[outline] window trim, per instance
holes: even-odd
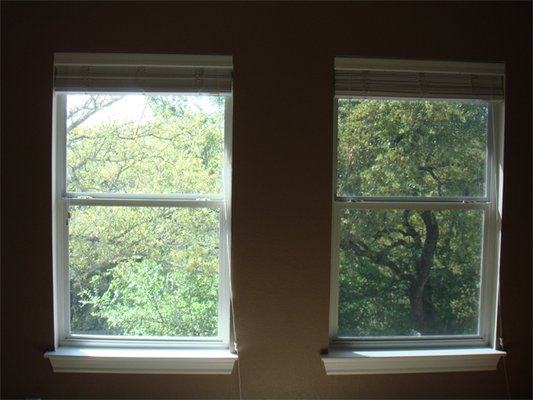
[[[170,348],[154,349],[138,348],[134,349],[81,347],[61,347],[55,351],[45,353],[44,357],[49,359],[55,373],[123,373],[146,374],[208,374],[227,375],[231,374],[235,362],[239,356],[222,349],[180,349]]]
[[[486,371],[495,370],[500,359],[506,353],[488,348],[466,348],[464,349],[448,349],[398,350],[388,351],[384,350],[376,351],[359,350],[355,351],[345,350],[335,350],[322,357],[327,375],[353,375],[394,374],[417,373]]]
[[[231,91],[215,92],[225,97],[224,122],[223,179],[223,194],[190,195],[186,194],[172,195],[92,193],[74,193],[66,191],[66,93],[72,92],[68,88],[62,87],[54,91],[53,111],[52,170],[52,211],[54,282],[54,351],[47,352],[44,357],[49,358],[56,372],[205,373],[230,374],[237,356],[230,352],[231,325],[230,320],[231,291],[230,287],[231,231],[231,204],[232,118],[233,104]],[[69,205],[91,205],[147,207],[159,206],[183,208],[215,208],[219,210],[220,225],[219,234],[219,272],[218,337],[110,337],[106,335],[80,335],[70,333],[70,302],[68,262],[68,209]],[[57,53],[55,63],[89,64],[122,65],[152,65],[159,66],[220,68],[231,72],[232,56],[191,56],[124,54],[89,54]],[[191,95],[190,84],[182,94]],[[135,91],[118,89],[119,93],[134,93]],[[169,93],[164,91],[152,93]]]
[[[503,128],[504,108],[503,101],[486,99],[489,105],[489,120],[487,138],[486,196],[472,198],[465,202],[460,198],[424,198],[368,196],[337,196],[337,172],[338,98],[371,98],[396,99],[396,96],[351,95],[336,91],[333,103],[334,116],[333,127],[332,213],[329,338],[330,342],[329,353],[322,358],[328,374],[364,374],[453,371],[495,369],[499,359],[506,352],[496,350],[496,337],[500,240],[502,203],[503,161]],[[482,263],[480,277],[480,308],[478,324],[478,335],[453,335],[410,337],[338,337],[340,211],[346,209],[403,209],[483,209]],[[336,69],[355,68],[395,71],[396,70],[503,74],[502,64],[480,64],[394,60],[380,60],[335,58]],[[443,359],[447,356],[448,369],[443,369]],[[477,363],[470,364],[474,356]],[[409,96],[404,99],[417,99]]]

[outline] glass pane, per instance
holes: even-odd
[[[367,100],[340,98],[338,102],[337,187],[337,196],[381,196],[478,197],[485,196],[486,182],[488,107],[487,103],[401,100]]]
[[[171,193],[212,194],[221,194],[224,136],[224,96],[137,95],[131,94],[119,96],[96,94],[67,94],[67,192],[142,193],[167,194]]]
[[[71,321],[71,333],[137,336],[217,336],[218,310],[219,230],[219,210],[204,208],[118,207],[90,206],[71,206],[69,226],[69,254]]]
[[[482,229],[482,210],[374,210],[344,209],[341,214],[340,246],[339,321],[339,336],[415,336],[438,335],[476,335],[478,331],[479,295]]]

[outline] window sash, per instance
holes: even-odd
[[[494,101],[488,102],[488,118],[487,141],[485,173],[486,179],[486,185],[485,196],[471,196],[467,197],[455,196],[445,196],[441,197],[435,196],[371,196],[364,195],[356,196],[339,196],[337,193],[337,169],[338,129],[338,99],[345,98],[365,99],[364,97],[358,96],[335,95],[333,107],[334,109],[334,132],[333,179],[334,185],[333,192],[335,201],[354,202],[386,202],[393,201],[398,203],[407,202],[433,202],[437,203],[442,202],[450,203],[457,202],[463,203],[482,202],[489,202],[491,197],[493,198],[497,185],[495,179],[497,172],[495,168],[498,161],[494,159],[497,144],[495,130],[503,114],[503,104],[498,101]],[[424,101],[430,99],[416,98],[411,98],[402,96],[393,98],[389,97],[382,97],[383,100],[403,99]],[[439,100],[447,101],[444,99],[436,99]]]
[[[491,329],[495,305],[493,300],[497,292],[494,279],[493,264],[489,261],[490,253],[495,250],[490,244],[494,242],[493,234],[495,227],[495,222],[493,217],[494,203],[463,203],[403,202],[350,203],[334,201],[332,209],[331,269],[330,312],[330,342],[335,347],[372,348],[404,348],[451,347],[481,347],[489,345],[493,339]],[[346,337],[338,335],[340,252],[340,213],[346,209],[356,209],[367,210],[371,209],[384,210],[408,209],[451,210],[483,210],[482,256],[481,257],[478,331],[478,335],[437,335],[413,337],[409,336],[362,336]]]
[[[93,202],[83,199],[79,201],[63,198],[58,216],[59,222],[63,221],[61,231],[58,236],[62,239],[58,244],[61,260],[58,264],[58,276],[59,282],[57,299],[58,303],[57,313],[59,326],[58,333],[58,344],[64,346],[87,346],[120,347],[140,346],[145,347],[206,347],[227,348],[229,344],[229,331],[230,327],[229,314],[230,301],[229,284],[229,243],[227,239],[230,227],[225,202],[215,202],[208,204],[201,200],[182,205],[165,205],[166,207],[183,208],[219,208],[219,265],[218,278],[219,282],[218,311],[218,337],[171,337],[149,336],[142,337],[83,334],[71,334],[69,263],[69,239],[68,220],[69,206],[76,205],[108,206],[109,207],[126,205],[132,207],[162,207],[160,202],[151,203],[133,204],[100,199]]]
[[[91,347],[139,347],[152,348],[165,347],[188,348],[228,348],[230,343],[230,233],[231,163],[232,99],[230,94],[226,94],[225,111],[223,169],[224,195],[178,194],[126,194],[104,193],[72,193],[66,191],[67,175],[66,157],[67,153],[66,110],[66,92],[56,91],[54,101],[53,170],[53,228],[54,288],[55,342],[56,348],[62,346]],[[69,255],[68,210],[69,205],[151,207],[218,208],[220,217],[219,241],[220,245],[219,256],[218,337],[139,337],[71,334],[70,321],[70,289],[68,259]]]

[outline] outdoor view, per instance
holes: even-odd
[[[141,336],[217,336],[221,208],[200,205],[185,207],[143,204],[74,203],[69,206],[69,258],[71,327],[72,333]],[[343,208],[340,213],[339,336],[401,336],[477,334],[478,325],[480,272],[483,220],[483,211],[472,206],[461,209],[418,208],[410,205],[402,208]],[[224,96],[125,95],[121,96],[69,94],[67,98],[67,192],[87,197],[106,193],[116,197],[134,195],[164,198],[174,194],[189,195],[192,200],[204,194],[223,196]],[[383,100],[362,100],[341,98],[338,105],[337,197],[374,196],[393,199],[398,196],[420,198],[450,197],[467,200],[486,196],[487,103]]]
[[[220,225],[220,209],[199,205],[192,207],[152,205],[134,206],[105,204],[71,205],[69,209],[69,256],[71,333],[138,336],[218,336],[218,312]],[[125,95],[121,96],[68,94],[67,101],[67,191],[86,198],[95,194],[132,195],[147,195],[151,198],[166,198],[170,195],[188,195],[192,199],[203,194],[223,195],[224,96]]]
[[[368,208],[363,204],[360,208],[343,208],[340,215],[339,336],[404,336],[439,335],[475,335],[478,331],[479,297],[483,215],[481,209],[459,209],[417,208],[413,206]],[[337,197],[373,196],[391,200],[400,197],[410,197],[418,199],[443,197],[467,200],[486,196],[486,180],[488,108],[487,103],[392,100],[364,100],[341,98],[338,102]]]

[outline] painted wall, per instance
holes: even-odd
[[[319,354],[328,345],[328,315],[331,212],[333,59],[337,55],[491,62],[506,62],[507,70],[504,213],[502,267],[503,332],[508,348],[507,366],[512,396],[531,398],[531,2],[410,3],[316,2],[311,3],[99,2],[2,2],[2,380],[2,398],[238,398],[237,373],[227,376],[54,374],[42,354],[53,346],[53,316],[50,178],[51,162],[52,70],[53,52],[122,52],[199,54],[226,54],[234,56],[233,263],[235,298],[244,398],[498,398],[507,397],[503,362],[495,372],[326,377]]]

